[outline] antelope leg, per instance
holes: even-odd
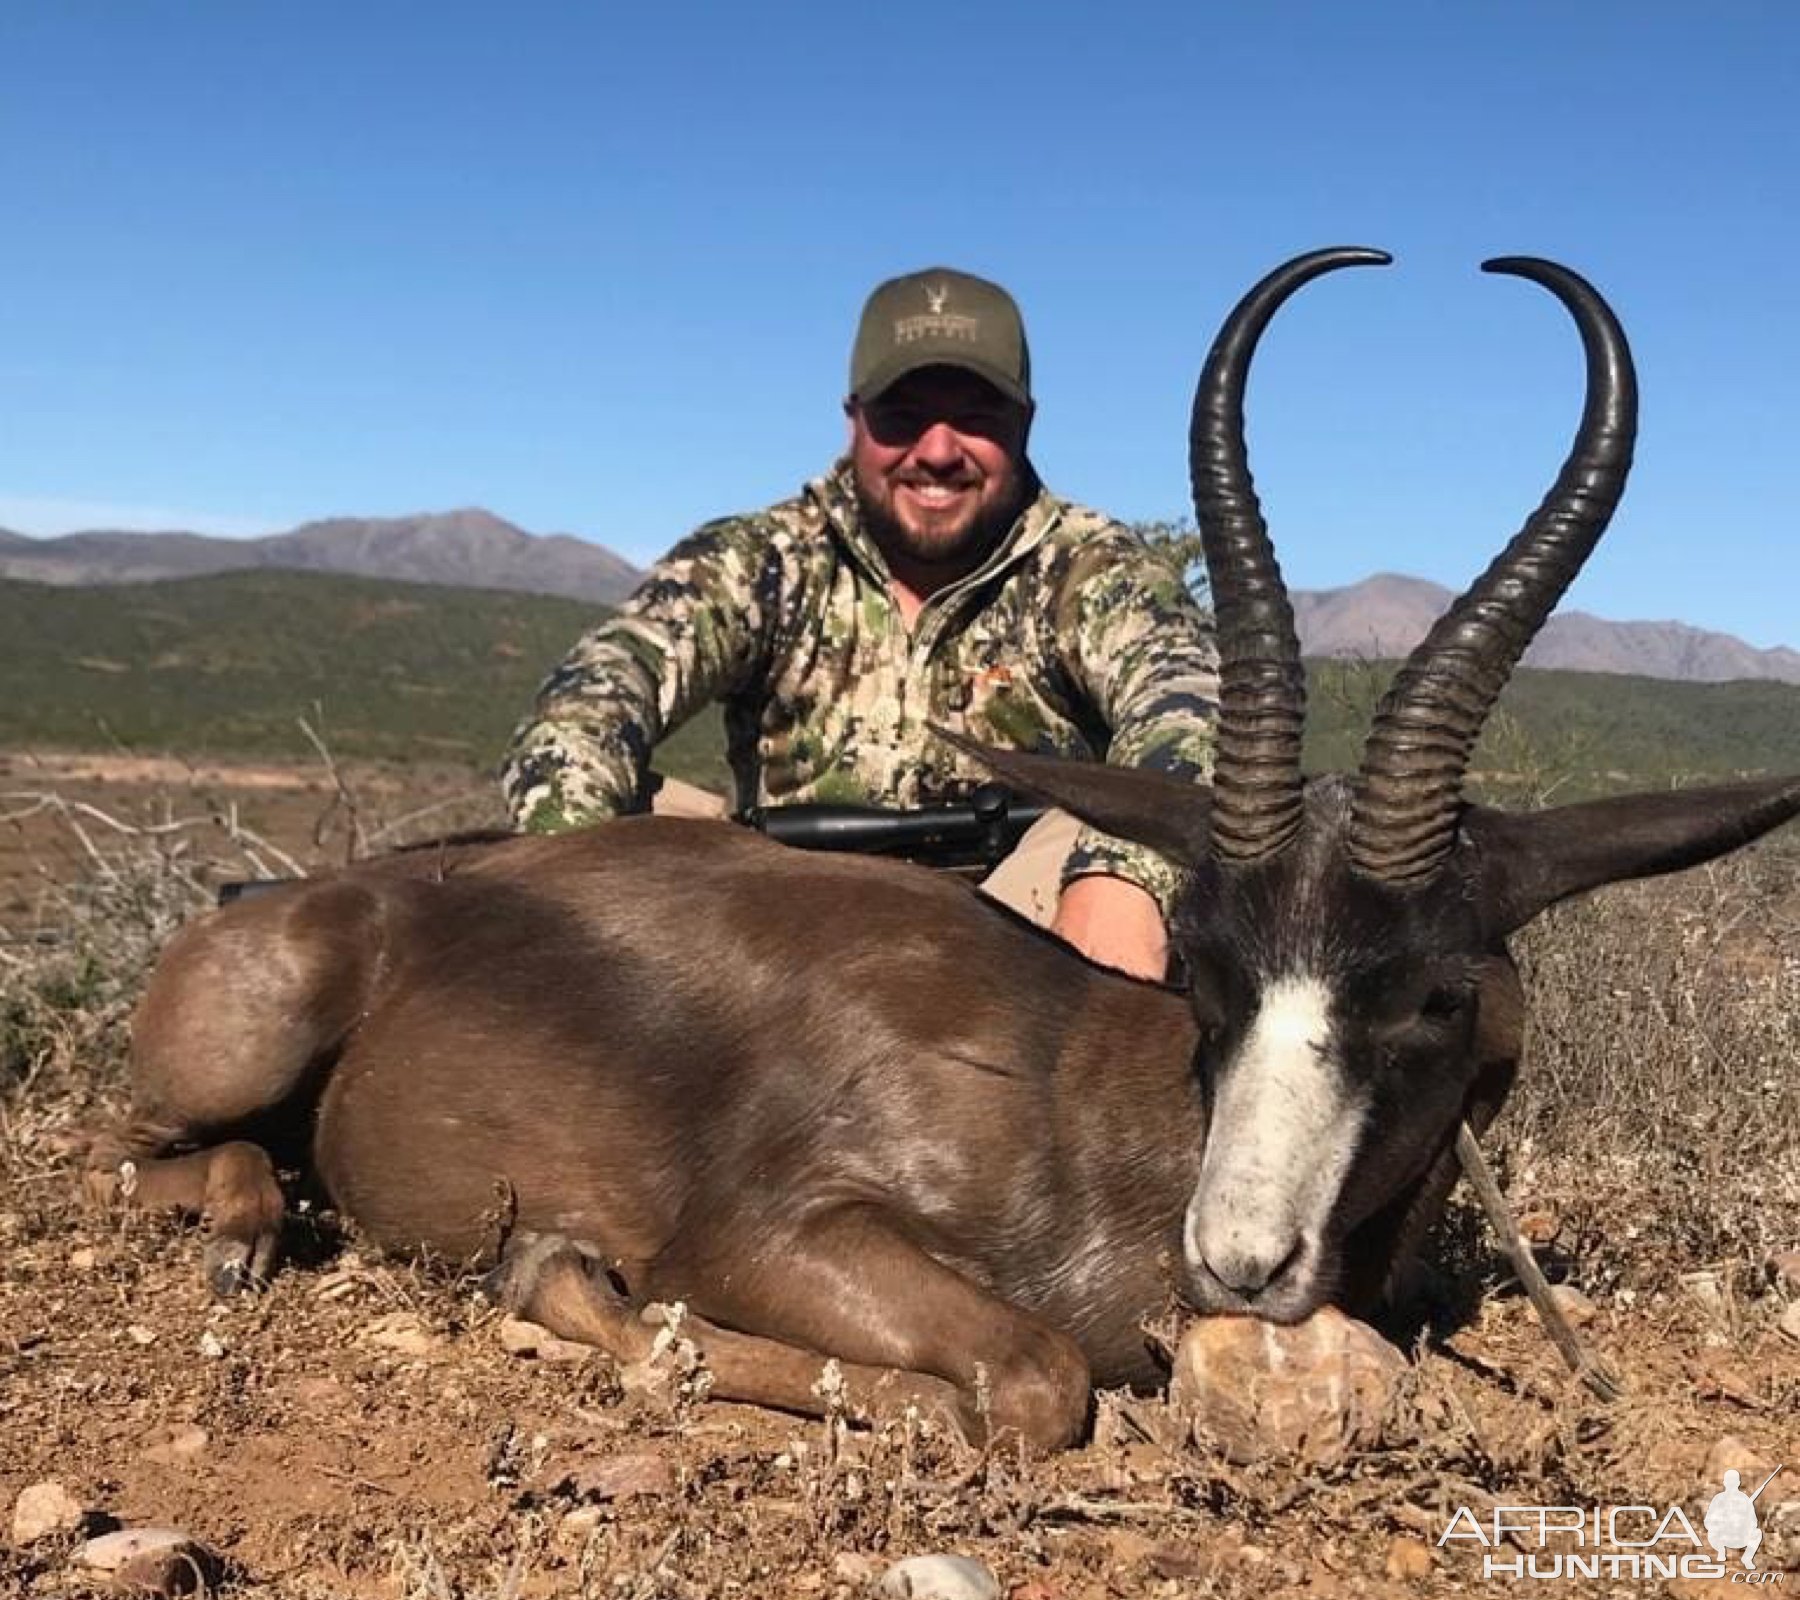
[[[819,1417],[835,1406],[860,1419],[896,1416],[910,1403],[928,1414],[943,1414],[966,1435],[971,1431],[957,1386],[920,1373],[841,1363],[832,1379],[826,1377],[827,1358],[811,1350],[719,1327],[691,1314],[675,1320],[667,1307],[638,1307],[613,1286],[594,1252],[576,1241],[553,1235],[520,1235],[509,1243],[507,1257],[489,1284],[509,1308],[563,1338],[596,1346],[628,1366],[658,1357],[659,1324],[673,1335],[674,1356],[685,1343],[707,1375],[709,1396]]]
[[[703,1256],[674,1253],[657,1260],[646,1289],[649,1299],[684,1299],[707,1318],[863,1367],[937,1379],[954,1387],[966,1431],[975,1437],[1017,1432],[1031,1446],[1055,1450],[1076,1441],[1086,1424],[1092,1390],[1088,1362],[1073,1338],[998,1299],[921,1248],[870,1205],[849,1205],[808,1217],[777,1236],[754,1222],[706,1242]]]
[[[164,1154],[170,1143],[142,1123],[132,1123],[118,1135],[98,1139],[89,1151],[82,1181],[85,1193],[94,1203],[153,1211],[167,1211],[200,1219],[206,1238],[202,1261],[210,1288],[221,1298],[265,1284],[274,1267],[286,1203],[267,1152],[260,1145],[236,1140],[181,1154]]]

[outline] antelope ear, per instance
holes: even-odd
[[[1096,761],[1080,761],[990,747],[933,724],[932,733],[986,766],[1007,785],[1050,802],[1105,833],[1149,847],[1183,867],[1194,867],[1209,855],[1210,788],[1149,769],[1113,766]]]
[[[1555,902],[1609,883],[1658,875],[1698,865],[1740,848],[1800,814],[1800,774],[1782,778],[1605,799],[1534,813],[1507,813],[1473,806],[1464,813],[1462,829],[1477,851],[1482,888],[1499,934],[1513,932]]]

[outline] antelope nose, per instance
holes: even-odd
[[[1246,1299],[1254,1299],[1275,1287],[1297,1266],[1304,1246],[1298,1235],[1257,1236],[1234,1232],[1202,1249],[1202,1263],[1208,1273],[1226,1288]]]

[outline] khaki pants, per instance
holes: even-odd
[[[1016,847],[979,883],[981,891],[1040,926],[1048,927],[1054,916],[1060,893],[1062,867],[1081,827],[1077,819],[1058,809],[1047,813],[1025,833]],[[662,778],[652,798],[652,814],[707,819],[724,819],[728,814],[728,804],[719,795],[675,779]]]

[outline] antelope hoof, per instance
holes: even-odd
[[[249,1241],[233,1238],[214,1238],[207,1241],[203,1251],[203,1267],[208,1287],[215,1298],[229,1299],[241,1294],[266,1290],[269,1284],[276,1240],[270,1237]]]
[[[116,1167],[102,1168],[88,1168],[81,1174],[80,1185],[82,1198],[91,1208],[110,1212],[122,1205],[125,1199],[125,1185],[120,1171]]]
[[[597,1271],[601,1257],[592,1247],[560,1233],[526,1232],[515,1233],[507,1242],[501,1260],[479,1279],[478,1290],[489,1300],[511,1312],[522,1314],[537,1292],[547,1269],[575,1257],[596,1281],[596,1289],[606,1289],[605,1275]]]

